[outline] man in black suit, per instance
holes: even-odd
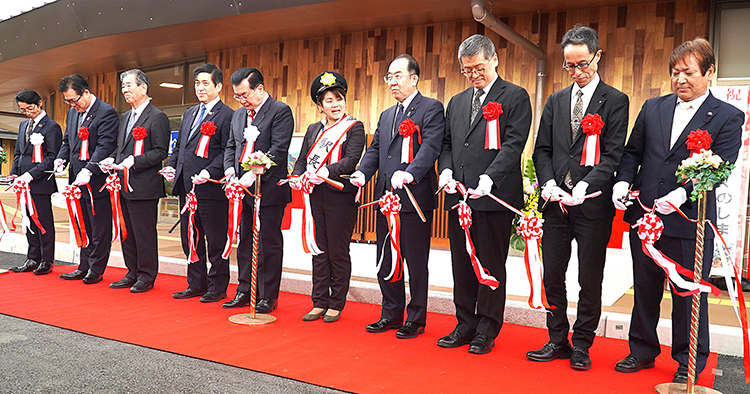
[[[196,249],[198,260],[188,264],[188,289],[172,294],[174,298],[181,299],[201,296],[200,301],[205,303],[218,301],[225,298],[229,280],[229,260],[221,257],[226,238],[228,223],[227,217],[228,203],[221,185],[213,182],[208,182],[208,179],[219,180],[223,175],[223,154],[229,135],[232,110],[220,100],[219,94],[222,88],[223,72],[213,63],[207,63],[196,68],[193,73],[196,95],[201,104],[189,108],[183,116],[173,153],[162,173],[166,180],[174,181],[172,193],[179,196],[180,208],[184,206],[187,194],[193,189],[197,198],[197,210],[194,218],[197,232]],[[187,209],[180,217],[181,235],[183,250],[190,260],[189,217]],[[207,267],[207,258],[211,263],[211,271]],[[209,129],[215,129],[211,136]],[[204,129],[210,134],[202,134]]]
[[[437,205],[435,193],[437,180],[434,165],[439,155],[445,126],[442,104],[437,100],[422,96],[417,89],[420,71],[417,61],[409,54],[401,54],[393,60],[384,79],[397,103],[381,113],[373,139],[356,171],[352,174],[351,183],[360,187],[377,172],[377,178],[374,195],[378,199],[388,191],[393,191],[401,200],[400,220],[401,224],[400,243],[404,264],[408,266],[411,299],[407,307],[405,299],[405,280],[403,275],[397,281],[392,278],[396,258],[391,252],[388,223],[385,215],[378,210],[376,227],[377,239],[377,261],[381,262],[377,277],[383,295],[381,316],[379,320],[367,326],[367,331],[377,333],[397,328],[396,338],[414,338],[424,332],[426,321],[428,285],[428,261],[430,246],[433,211]],[[402,133],[403,126],[414,123],[421,134],[421,143],[417,131],[406,138]],[[425,221],[420,218],[414,205],[410,202],[404,187],[409,188],[423,213]],[[403,153],[405,144],[411,144],[412,156],[407,158]],[[406,306],[406,322],[402,325]]]
[[[601,313],[601,294],[606,251],[615,210],[610,203],[611,188],[614,183],[614,172],[621,159],[627,132],[629,101],[626,95],[601,81],[598,72],[598,64],[602,56],[596,31],[590,27],[576,26],[563,35],[561,46],[564,60],[563,66],[574,81],[572,85],[554,93],[548,98],[540,123],[533,157],[538,181],[542,187],[542,197],[546,202],[561,201],[568,206],[566,215],[556,204],[547,205],[543,213],[542,251],[544,270],[544,286],[550,309],[547,314],[547,324],[550,340],[542,349],[527,352],[527,358],[536,361],[549,361],[559,358],[570,358],[571,369],[586,370],[592,366],[588,351],[593,342]],[[577,315],[571,346],[568,340],[569,329],[565,277],[571,253],[571,242],[574,238],[577,244],[580,276],[578,280],[580,287]],[[583,165],[582,156],[587,137],[581,129],[581,119],[588,114],[598,114],[604,123],[600,136],[600,161],[594,165]],[[601,196],[584,200],[584,195],[602,190]]]
[[[134,293],[143,293],[153,288],[155,278],[158,272],[158,239],[156,227],[158,216],[158,203],[160,198],[166,196],[163,179],[158,173],[162,162],[167,156],[170,136],[169,121],[167,115],[151,104],[148,95],[150,83],[145,73],[138,69],[124,71],[120,76],[123,96],[132,109],[122,114],[115,157],[110,157],[99,163],[103,171],[118,170],[122,188],[119,193],[121,206],[126,229],[126,237],[121,242],[123,257],[128,272],[124,278],[109,285],[113,289],[128,288]]]
[[[291,190],[288,184],[276,185],[279,180],[286,179],[288,173],[287,164],[288,151],[294,129],[294,122],[291,109],[288,105],[272,98],[265,88],[263,76],[258,69],[245,67],[234,72],[231,77],[235,98],[242,106],[233,114],[230,135],[223,159],[225,175],[239,177],[240,183],[249,188],[257,179],[252,172],[243,170],[241,164],[251,152],[260,151],[269,155],[276,164],[261,176],[260,242],[258,253],[258,292],[259,300],[256,305],[256,313],[269,313],[277,308],[283,261],[283,238],[281,228],[285,207],[291,200]],[[222,305],[226,308],[234,308],[248,305],[250,299],[254,200],[250,195],[243,199],[242,219],[240,225],[240,239],[237,251],[239,285],[234,299]]]
[[[27,258],[22,266],[11,268],[12,272],[34,272],[37,276],[52,272],[55,248],[55,234],[54,221],[51,203],[51,194],[57,191],[55,179],[48,174],[53,168],[53,164],[61,146],[62,134],[60,126],[48,116],[42,107],[42,99],[36,91],[24,89],[17,93],[15,99],[20,111],[30,119],[20,123],[18,136],[10,175],[16,178],[16,182],[28,183],[36,214],[45,233],[43,234],[33,219],[30,224],[30,231],[25,231],[28,243]]]
[[[78,74],[73,74],[62,78],[58,90],[62,93],[64,101],[72,107],[68,112],[66,119],[66,131],[59,153],[55,162],[55,168],[58,173],[64,171],[65,165],[70,162],[69,181],[81,189],[81,206],[84,223],[89,242],[87,246],[81,249],[79,266],[75,271],[59,276],[67,280],[82,280],[86,285],[100,282],[106,267],[111,249],[112,229],[111,207],[108,190],[100,190],[105,182],[107,175],[101,171],[96,163],[111,155],[116,146],[119,121],[117,114],[112,106],[102,101],[92,94],[85,78]],[[87,145],[88,149],[81,148]]]
[[[448,210],[459,202],[460,195],[456,194],[455,182],[461,182],[468,190],[473,223],[469,229],[479,262],[500,282],[496,289],[479,283],[466,247],[466,235],[459,223],[459,216],[456,210],[449,211],[449,236],[451,249],[454,285],[454,301],[458,324],[450,334],[439,339],[438,346],[450,348],[470,344],[469,353],[482,354],[490,352],[502,326],[505,301],[505,267],[514,213],[486,196],[491,193],[517,208],[523,208],[522,181],[520,159],[531,127],[531,104],[526,90],[501,79],[496,72],[498,60],[494,45],[489,38],[478,34],[468,38],[460,45],[458,55],[462,72],[473,86],[451,98],[446,110],[446,132],[438,165],[441,172],[439,183],[448,193],[444,205]],[[487,127],[488,120],[484,118],[482,108],[491,104],[495,107],[500,103],[503,112],[496,118],[497,128]]]
[[[639,113],[626,146],[613,190],[612,201],[618,209],[626,209],[623,201],[629,189],[640,190],[640,200],[647,206],[655,205],[657,214],[663,221],[663,234],[654,246],[671,259],[689,270],[693,270],[696,238],[696,225],[675,214],[674,205],[691,218],[697,218],[697,203],[687,200],[693,189],[691,181],[682,185],[675,175],[680,163],[690,155],[685,143],[689,133],[698,129],[708,131],[713,141],[710,149],[724,160],[734,163],[741,145],[741,129],[744,122],[744,114],[733,106],[717,99],[707,90],[715,71],[715,54],[706,39],[697,38],[680,44],[670,55],[669,64],[673,94],[647,100]],[[637,232],[633,230],[630,234],[634,279],[634,302],[629,335],[630,354],[616,364],[615,371],[629,373],[654,367],[655,358],[660,352],[657,330],[664,285],[664,271],[648,256],[644,254]],[[688,375],[689,332],[692,298],[679,296],[672,291],[672,358],[679,363],[673,382],[686,383]],[[696,373],[704,370],[709,352],[709,342],[707,294],[701,294]],[[714,233],[707,229],[704,242],[703,278],[708,279],[713,254]],[[634,224],[645,213],[638,204],[631,204],[623,218],[629,223]],[[707,198],[706,218],[716,223],[716,201],[714,191],[708,191]]]

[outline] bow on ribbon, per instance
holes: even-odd
[[[88,139],[89,135],[89,131],[88,127],[84,126],[79,128],[78,132],[78,136],[81,141],[79,156],[79,160],[86,160],[90,159],[88,149],[89,151],[89,143]]]
[[[456,182],[456,189],[465,197],[454,208],[458,209],[459,224],[465,233],[466,239],[466,250],[470,257],[475,274],[479,283],[487,286],[494,290],[498,288],[499,282],[487,269],[483,267],[477,256],[471,237],[469,229],[472,223],[472,212],[467,202],[468,195],[466,187],[459,182]]]
[[[34,202],[30,192],[30,188],[28,182],[16,181],[12,187],[16,197],[16,211],[11,222],[11,227],[15,232],[16,228],[14,221],[17,214],[20,210],[22,217],[22,229],[23,233],[31,231],[30,226],[31,221],[29,215],[40,230],[42,234],[47,233],[39,221]]]
[[[403,137],[401,149],[401,163],[411,163],[414,158],[414,145],[412,141],[412,136],[416,131],[417,137],[417,142],[421,145],[422,141],[421,132],[419,126],[411,119],[406,119],[399,125],[398,130],[399,134]]]
[[[542,229],[543,219],[533,216],[521,216],[517,228],[517,233],[525,240],[524,259],[528,278],[530,286],[530,295],[528,303],[531,308],[538,309],[557,309],[549,304],[546,297],[546,292],[543,280],[543,267],[541,257],[539,240],[541,239],[543,231]]]
[[[233,242],[240,225],[243,206],[242,201],[244,197],[244,190],[242,185],[237,181],[233,181],[228,183],[225,189],[225,195],[229,201],[228,222],[227,241],[221,258],[228,259],[231,253]]]
[[[600,163],[600,135],[604,125],[603,121],[599,114],[587,114],[581,121],[580,125],[583,132],[586,136],[582,153],[582,156],[580,164],[582,166],[593,166]]]
[[[200,127],[201,137],[196,148],[195,154],[200,157],[204,158],[208,158],[208,154],[210,139],[215,133],[217,127],[211,120],[206,122],[202,123]]]
[[[195,213],[197,209],[197,199],[193,188],[186,196],[185,202],[180,213],[184,214],[186,210],[189,212],[188,221],[189,254],[188,260],[190,264],[196,262],[200,259],[197,254],[197,238],[199,234],[198,230],[195,225]]]
[[[41,163],[43,160],[43,152],[42,145],[44,141],[44,136],[40,133],[32,133],[29,138],[29,142],[32,144],[33,148],[32,163]]]
[[[401,254],[400,243],[400,233],[401,227],[399,214],[401,207],[400,197],[388,190],[380,199],[367,204],[361,205],[359,209],[378,204],[382,213],[385,217],[389,228],[389,235],[391,251],[391,272],[383,279],[393,282],[397,282],[401,280],[403,276],[403,258]],[[376,271],[379,272],[384,260],[385,248],[388,244],[387,240],[383,245],[380,258],[376,267]],[[395,263],[393,260],[395,255]]]
[[[493,149],[495,150],[500,149],[501,145],[499,117],[503,112],[501,103],[492,101],[482,108],[483,113],[483,117],[487,120],[486,125],[485,145],[485,149]]]
[[[79,247],[87,247],[89,242],[87,237],[85,225],[83,218],[83,213],[80,202],[82,194],[79,187],[72,185],[67,185],[62,193],[66,200],[71,226],[73,229],[76,241],[76,245]]]
[[[112,216],[113,224],[112,229],[113,233],[112,242],[118,241],[123,242],[127,237],[127,231],[120,199],[120,192],[122,186],[118,177],[116,174],[110,174],[106,179],[104,187],[108,190],[110,196],[110,200],[112,211]]]
[[[132,133],[135,140],[133,156],[143,155],[144,151],[144,140],[147,136],[147,129],[141,126],[133,128]]]

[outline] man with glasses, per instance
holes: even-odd
[[[92,93],[85,78],[78,74],[74,74],[62,78],[58,89],[66,103],[72,107],[67,114],[65,135],[55,163],[55,172],[64,172],[66,164],[70,163],[69,180],[73,185],[80,187],[82,215],[89,244],[81,249],[79,267],[72,272],[60,275],[61,278],[68,280],[81,280],[86,284],[99,283],[106,268],[111,248],[112,220],[109,192],[103,188],[107,175],[100,170],[98,163],[111,155],[116,147],[119,119],[113,107],[99,99]]]
[[[263,76],[258,69],[245,67],[234,72],[231,77],[235,99],[243,106],[235,111],[231,123],[231,130],[223,162],[226,176],[239,177],[240,182],[249,189],[256,181],[261,182],[260,236],[257,279],[259,301],[255,307],[257,313],[269,313],[277,308],[283,261],[283,237],[281,229],[284,211],[291,198],[291,190],[288,184],[277,185],[278,181],[286,179],[288,173],[287,164],[288,151],[294,130],[294,123],[291,107],[272,98],[265,89]],[[254,199],[250,196],[245,196],[243,203],[239,242],[237,252],[239,285],[234,299],[222,305],[226,308],[238,308],[249,304],[252,270]],[[269,155],[276,164],[258,179],[251,171],[245,171],[241,165],[255,150]]]
[[[543,226],[542,249],[544,272],[543,282],[550,309],[546,315],[550,341],[540,349],[528,352],[526,356],[531,360],[543,362],[560,358],[569,360],[570,367],[577,370],[587,370],[592,366],[588,349],[592,346],[601,313],[602,284],[607,245],[610,237],[615,210],[610,201],[615,171],[622,156],[627,132],[629,101],[626,95],[601,81],[597,71],[602,54],[596,31],[587,26],[575,26],[562,37],[563,67],[575,83],[550,95],[546,103],[539,127],[535,151],[533,157],[539,183],[542,187]],[[580,287],[576,321],[573,327],[572,348],[568,339],[567,296],[565,278],[571,254],[571,243],[573,239],[577,242],[579,282]],[[584,117],[598,114],[603,122],[599,139],[599,148],[593,149],[587,145],[587,135],[580,125]],[[598,163],[582,160],[585,150],[587,155],[599,155]],[[601,191],[598,197],[584,199],[585,195]],[[567,207],[565,212],[556,204],[546,204],[559,201]]]
[[[197,297],[204,303],[216,302],[225,298],[229,280],[229,260],[222,257],[228,226],[228,203],[221,184],[208,181],[223,178],[223,153],[228,139],[232,110],[220,100],[219,94],[222,88],[223,71],[212,63],[207,63],[194,68],[195,92],[200,104],[186,110],[182,119],[173,153],[162,173],[166,181],[173,181],[172,194],[179,196],[181,211],[185,205],[187,194],[194,190],[197,201],[197,209],[194,216],[195,236],[194,243],[197,261],[189,261],[187,276],[188,288],[173,294],[173,298],[182,299]],[[189,213],[186,209],[180,216],[181,239],[184,253],[190,260],[191,246],[189,223]],[[207,260],[212,264],[209,272],[207,265]]]
[[[48,116],[42,107],[42,100],[37,92],[24,88],[14,97],[20,112],[29,118],[20,124],[11,171],[11,177],[15,178],[15,182],[28,185],[33,202],[33,211],[38,217],[43,233],[35,220],[31,220],[26,235],[28,243],[27,258],[22,266],[11,268],[13,272],[33,272],[37,275],[44,275],[52,272],[55,249],[55,231],[51,200],[51,194],[57,192],[56,180],[50,175],[62,141],[62,132],[60,126]]]
[[[471,87],[451,98],[446,111],[446,133],[438,165],[440,172],[439,184],[446,189],[445,209],[450,210],[448,226],[452,259],[454,286],[454,301],[458,323],[452,333],[439,339],[438,346],[452,348],[469,344],[469,353],[484,354],[490,352],[502,326],[505,301],[505,263],[507,256],[514,213],[488,197],[490,193],[519,209],[523,207],[521,164],[521,154],[527,140],[531,123],[531,107],[528,93],[522,88],[501,79],[496,72],[498,60],[494,44],[488,37],[477,34],[466,39],[459,47],[458,56],[462,73],[466,76]],[[459,213],[453,207],[465,198],[456,192],[456,181],[466,186],[472,223],[469,229],[478,261],[497,282],[496,288],[480,283],[471,257],[467,251],[466,233],[459,223]],[[483,116],[484,108],[492,113],[488,120]]]
[[[352,175],[350,181],[356,186],[361,187],[377,172],[374,198],[378,199],[388,192],[393,192],[400,200],[400,250],[404,263],[408,266],[411,301],[406,305],[404,275],[398,273],[397,257],[394,253],[389,236],[390,229],[387,218],[381,211],[377,211],[377,260],[379,269],[377,276],[383,297],[380,320],[366,326],[367,332],[378,333],[398,328],[396,337],[404,339],[416,337],[423,332],[426,323],[428,280],[428,262],[433,211],[437,205],[435,191],[437,187],[434,163],[438,157],[445,126],[443,106],[439,101],[422,96],[417,89],[420,71],[418,63],[411,55],[403,54],[396,57],[390,65],[384,80],[397,103],[381,113],[371,144],[366,151],[358,168]],[[410,191],[422,212],[424,219],[420,216],[405,189]],[[402,324],[406,307],[406,323]]]

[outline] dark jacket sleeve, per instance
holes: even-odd
[[[361,121],[357,121],[350,129],[347,133],[347,139],[345,148],[342,154],[342,158],[338,162],[328,165],[329,175],[330,178],[338,177],[343,174],[348,174],[353,172],[362,155],[365,143],[365,135],[364,126]]]
[[[505,124],[505,139],[502,143],[497,155],[485,172],[488,175],[492,178],[493,182],[496,186],[500,186],[511,171],[518,171],[518,164],[522,152],[527,141],[531,125],[531,107],[529,95],[524,89],[517,88],[513,90],[515,95],[505,102],[510,103],[507,109],[507,121]],[[503,112],[507,108],[503,105]]]

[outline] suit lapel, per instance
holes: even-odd
[[[571,121],[571,108],[570,110],[572,92],[573,86],[571,85],[569,89],[564,90],[558,105],[557,111],[562,114],[559,118],[562,123],[560,130],[563,130],[561,137],[564,142],[564,146],[569,147],[573,144],[572,138]]]
[[[662,141],[663,150],[666,155],[670,150],[671,131],[676,103],[676,95],[673,94],[666,97],[659,106],[659,114],[661,123]]]
[[[193,118],[192,116],[193,120],[190,124],[188,131],[188,142],[198,137],[201,133],[201,126],[197,126],[198,128],[195,133],[191,136],[190,134],[194,123],[196,118],[199,114],[200,105],[195,108]],[[203,118],[200,123],[200,125],[204,123],[212,120],[219,107],[220,100],[211,110],[206,112]]]
[[[482,108],[488,104],[492,101],[502,104],[501,100],[503,95],[505,92],[506,85],[504,79],[503,81],[498,75],[496,80],[487,96],[482,105]],[[471,124],[467,136],[472,133],[483,118],[482,110],[480,110],[473,122]],[[469,116],[471,113],[471,107],[473,98],[474,90],[470,89],[471,94],[469,96]]]
[[[589,103],[584,115],[597,113],[598,111],[606,100],[606,92],[603,81],[600,81],[595,90]],[[583,138],[584,133],[580,128],[578,134],[577,132],[576,140],[571,142],[574,144],[580,139]],[[572,86],[569,92],[569,98],[568,102],[570,105],[570,96],[572,93]],[[568,109],[567,114],[570,115],[570,109]]]
[[[670,155],[674,154],[674,152],[686,143],[688,134],[700,128],[705,128],[704,126],[709,122],[716,112],[718,107],[718,104],[715,98],[709,92],[709,95],[701,106],[696,111],[694,115],[688,124],[682,132],[672,148],[670,149],[669,154]]]
[[[124,151],[125,146],[125,135],[127,131],[127,123],[132,113],[132,109],[123,114],[121,119],[120,124],[118,135],[118,145],[120,148],[120,152]]]
[[[402,115],[402,119],[398,124],[394,125],[393,123],[398,120],[395,117],[398,104],[392,108],[394,113],[390,116],[391,120],[391,126],[388,130],[390,136],[389,147],[397,138],[398,132],[398,128],[401,122],[412,117],[416,111],[420,102],[422,97],[421,93],[417,92],[417,93],[410,103],[408,108],[404,108],[404,114]],[[394,127],[395,125],[395,133],[394,131]]]

